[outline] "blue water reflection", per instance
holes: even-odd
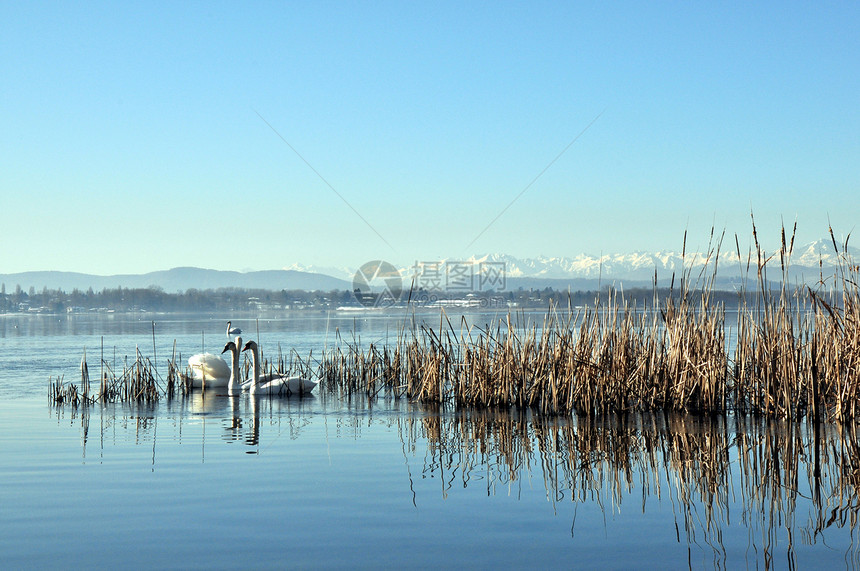
[[[58,562],[170,567],[187,557],[200,557],[200,566],[244,566],[374,567],[386,563],[401,566],[564,566],[734,568],[739,567],[856,566],[857,489],[860,459],[856,432],[829,426],[816,431],[810,426],[730,417],[699,418],[658,414],[586,418],[539,417],[510,411],[445,411],[394,401],[371,407],[305,399],[235,398],[197,394],[151,406],[112,405],[87,409],[51,408],[46,415],[35,402],[23,401],[17,412],[2,406],[4,505],[3,551],[19,565]]]

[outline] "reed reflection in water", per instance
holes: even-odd
[[[102,456],[110,439],[153,445],[153,469],[156,464],[156,437],[180,440],[190,424],[203,422],[203,447],[241,442],[243,452],[258,454],[277,438],[300,439],[304,429],[316,423],[331,423],[331,438],[362,439],[380,427],[391,432],[391,445],[401,447],[413,505],[421,506],[418,479],[436,479],[443,499],[456,498],[460,489],[478,486],[489,496],[500,494],[519,497],[524,488],[542,481],[550,513],[558,515],[564,503],[574,503],[570,532],[574,544],[580,536],[576,514],[581,507],[603,511],[605,522],[633,509],[643,513],[671,509],[676,533],[671,540],[687,549],[688,565],[727,568],[743,565],[767,568],[796,566],[798,549],[841,550],[847,568],[860,567],[860,556],[853,540],[858,525],[860,468],[857,427],[779,421],[743,416],[699,416],[659,413],[564,417],[496,410],[461,410],[452,412],[394,401],[369,409],[358,402],[336,411],[326,410],[318,400],[228,398],[195,393],[188,398],[147,407],[122,407],[72,411],[56,408],[57,419],[80,421],[84,451],[94,436],[90,417],[99,414]],[[214,435],[205,434],[212,423]]]
[[[443,496],[453,492],[458,486],[481,485],[493,496],[500,488],[510,494],[524,477],[541,476],[552,506],[564,501],[599,504],[602,509],[620,513],[622,504],[640,497],[643,514],[653,499],[671,502],[678,533],[677,542],[686,543],[691,566],[696,548],[712,555],[716,569],[741,563],[729,559],[725,535],[741,528],[747,532],[746,564],[760,563],[766,568],[796,564],[796,544],[826,546],[828,529],[846,529],[852,538],[844,559],[851,569],[860,566],[858,551],[853,540],[860,509],[857,496],[860,464],[856,426],[818,426],[750,418],[652,414],[566,418],[483,410],[451,415],[441,414],[404,418],[401,432],[410,451],[418,448],[422,440],[428,441],[423,473],[441,477]],[[577,532],[575,519],[570,530],[574,538]]]

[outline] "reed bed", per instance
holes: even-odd
[[[756,271],[757,289],[740,291],[734,350],[730,350],[725,306],[711,302],[722,237],[706,252],[710,274],[686,271],[666,299],[655,299],[644,309],[625,301],[622,292],[612,292],[607,299],[580,310],[550,307],[541,324],[530,323],[524,314],[511,314],[484,327],[468,325],[464,317],[456,327],[443,312],[438,327],[403,328],[392,345],[362,347],[360,343],[339,343],[323,355],[317,371],[327,389],[345,396],[386,394],[425,403],[450,404],[461,407],[523,407],[545,414],[630,412],[662,410],[714,414],[736,411],[776,418],[797,419],[809,414],[816,421],[846,421],[857,418],[860,393],[860,293],[857,268],[847,255],[847,240],[841,249],[831,231],[833,246],[842,261],[836,276],[821,280],[816,288],[791,286],[787,271],[794,245],[794,230],[789,241],[783,229],[781,250],[768,257],[760,247],[753,223],[756,252],[747,255],[746,272]],[[767,276],[768,265],[780,261],[781,282],[775,290]]]
[[[122,371],[115,372],[107,361],[101,360],[101,372],[98,391],[91,390],[88,364],[85,352],[81,362],[81,377],[79,385],[65,382],[64,376],[49,379],[49,401],[58,405],[68,404],[75,407],[91,405],[99,402],[104,403],[129,402],[142,403],[156,403],[162,398],[170,398],[178,394],[184,394],[190,391],[190,378],[176,363],[175,357],[167,362],[168,371],[166,378],[162,378],[151,360],[142,355],[138,348],[134,361],[129,362],[128,357],[123,360]]]

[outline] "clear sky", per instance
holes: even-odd
[[[500,252],[524,258],[679,248],[686,228],[689,248],[705,244],[712,224],[749,244],[751,208],[764,240],[775,246],[780,223],[798,223],[801,242],[825,237],[829,218],[838,237],[854,231],[860,218],[860,20],[859,2],[627,2],[432,2],[307,2],[0,3],[0,273],[53,269],[103,274],[144,272],[186,265],[231,270],[276,269],[296,263],[356,267],[376,257],[399,263]],[[469,247],[470,242],[519,194],[519,198]],[[589,127],[527,190],[523,191],[590,123]]]

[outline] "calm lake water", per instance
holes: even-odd
[[[98,376],[100,356],[121,370],[124,357],[133,358],[136,348],[164,368],[174,349],[183,355],[223,349],[225,316],[101,315],[0,317],[0,562],[4,569],[53,567],[190,568],[669,568],[860,568],[855,536],[860,508],[860,444],[856,427],[820,427],[748,418],[648,414],[592,418],[573,416],[545,418],[515,411],[469,411],[423,407],[403,400],[343,401],[323,392],[306,399],[235,398],[201,393],[148,406],[55,407],[46,398],[49,375],[77,383],[81,356],[86,348],[91,375]],[[378,343],[394,337],[402,321],[375,315],[333,316],[319,315],[282,319],[232,319],[247,339],[261,339],[266,351],[317,355],[340,338]],[[478,324],[493,316],[470,316]],[[429,324],[438,325],[439,316],[427,316]]]

